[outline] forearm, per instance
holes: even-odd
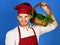
[[[56,20],[52,14],[51,18],[52,17],[53,20],[54,18],[54,22],[52,23],[56,28],[58,25],[58,24]]]
[[[52,16],[52,12],[49,6],[47,6],[48,8],[43,10],[46,12],[49,16]]]

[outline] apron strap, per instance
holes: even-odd
[[[35,31],[31,26],[31,28],[33,31],[35,35],[36,35]]]
[[[19,25],[18,28],[19,38],[20,40],[21,36]]]

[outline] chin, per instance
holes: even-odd
[[[26,26],[28,24],[19,24],[22,26]]]

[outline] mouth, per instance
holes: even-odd
[[[26,21],[22,21],[21,24],[26,24],[28,22]]]

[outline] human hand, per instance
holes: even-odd
[[[44,9],[45,11],[48,10],[48,6],[47,3],[43,2],[41,2],[40,5],[40,7]]]
[[[39,6],[45,11],[47,11],[45,12],[51,16],[52,14],[52,12],[50,8],[46,2],[41,2]]]

